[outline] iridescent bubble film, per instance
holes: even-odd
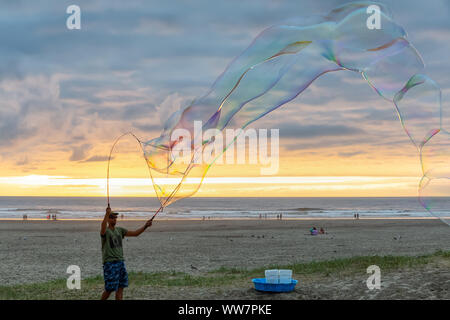
[[[340,6],[324,16],[315,18],[314,23],[308,24],[302,19],[292,20],[288,23],[272,26],[262,31],[244,51],[234,59],[217,79],[206,94],[169,117],[160,136],[151,140],[141,142],[146,160],[150,170],[155,190],[162,208],[179,199],[196,194],[208,170],[214,162],[227,149],[228,143],[220,150],[214,147],[215,135],[204,136],[205,131],[220,133],[229,126],[244,128],[299,96],[313,81],[325,73],[345,70],[360,73],[377,94],[393,103],[405,132],[416,147],[421,160],[424,176],[419,187],[421,194],[420,200],[430,212],[439,216],[438,211],[434,213],[426,192],[434,179],[448,179],[447,155],[449,136],[441,131],[441,94],[439,86],[425,74],[422,58],[409,41],[403,28],[394,21],[385,5],[369,2],[358,2]],[[370,29],[367,25],[367,8],[374,4],[380,7],[381,29]]]

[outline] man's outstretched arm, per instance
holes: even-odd
[[[107,223],[109,216],[111,212],[111,208],[109,206],[106,208],[106,212],[103,220],[101,226],[101,231],[100,233],[102,237],[106,232],[107,224]]]
[[[138,236],[143,232],[149,227],[152,225],[152,219],[151,219],[147,221],[144,226],[136,230],[132,231],[127,231],[127,234],[126,232],[125,236],[132,237]]]

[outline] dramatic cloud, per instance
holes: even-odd
[[[353,135],[358,134],[365,134],[364,130],[358,128],[354,128],[342,125],[303,125],[300,123],[285,123],[280,129],[280,137],[285,138],[295,138],[304,139],[316,137],[343,136]]]
[[[73,150],[72,154],[69,160],[72,161],[79,161],[85,159],[87,155],[87,153],[91,148],[92,146],[89,144],[85,144],[78,147],[74,147]]]
[[[109,157],[107,156],[93,156],[85,160],[83,161],[85,162],[97,162],[108,161]],[[115,158],[113,157],[112,157],[111,160]]]
[[[2,44],[0,56],[0,153],[2,160],[9,159],[19,166],[42,159],[61,159],[75,161],[104,161],[104,153],[114,138],[123,132],[135,130],[149,139],[156,135],[169,115],[205,92],[232,59],[246,48],[257,34],[266,27],[296,17],[322,13],[348,1],[333,0],[313,1],[234,0],[214,2],[207,0],[182,1],[110,0],[86,1],[79,4],[82,11],[82,29],[68,31],[65,24],[67,6],[73,3],[58,0],[24,1],[1,1],[0,8],[0,40]],[[298,98],[278,112],[271,115],[269,120],[261,119],[261,124],[280,129],[281,138],[290,139],[288,150],[317,144],[314,139],[329,138],[329,146],[342,141],[343,136],[348,143],[370,142],[380,145],[391,145],[406,141],[396,138],[404,132],[392,122],[397,120],[394,109],[384,101],[356,74],[349,72],[339,72],[321,77]],[[380,0],[391,8],[397,20],[405,27],[413,44],[417,47],[427,64],[430,77],[438,81],[443,90],[443,105],[448,104],[448,79],[450,44],[447,40],[450,33],[449,16],[450,6],[447,1],[400,0],[396,1]],[[353,153],[342,151],[340,156],[347,157]],[[300,143],[291,143],[297,139]]]

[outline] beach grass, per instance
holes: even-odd
[[[246,269],[222,267],[215,270],[193,274],[172,271],[160,272],[129,272],[129,291],[149,286],[153,287],[168,288],[193,287],[210,288],[228,286],[234,286],[238,287],[249,286],[251,279],[264,277],[264,269],[292,269],[295,278],[303,279],[312,277],[347,276],[357,273],[365,273],[368,266],[373,265],[379,266],[383,272],[388,272],[403,269],[422,267],[426,265],[444,261],[450,263],[450,251],[437,251],[431,254],[415,256],[365,256],[335,259],[326,261],[308,262],[295,263],[286,265],[274,265],[253,269]],[[68,290],[66,284],[67,279],[60,279],[41,283],[25,284],[9,286],[0,286],[0,299],[4,300],[11,299],[15,300],[30,299],[46,300],[83,299],[98,299],[104,287],[103,276],[98,276],[82,279],[80,290]]]

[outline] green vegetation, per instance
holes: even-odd
[[[302,279],[314,277],[341,276],[351,276],[352,274],[365,273],[366,268],[370,265],[377,265],[385,272],[409,268],[413,268],[444,261],[450,261],[450,251],[438,251],[432,254],[417,256],[371,256],[344,258],[327,261],[294,263],[289,265],[272,265],[251,270],[235,268],[221,268],[198,275],[193,275],[176,271],[145,273],[141,272],[129,272],[130,290],[147,286],[168,288],[191,287],[197,287],[248,286],[250,278],[264,277],[264,269],[292,269],[296,278]],[[8,286],[0,286],[0,299],[98,299],[103,289],[103,279],[101,275],[82,280],[81,290],[67,290],[66,285],[66,279],[62,279],[39,283]]]

